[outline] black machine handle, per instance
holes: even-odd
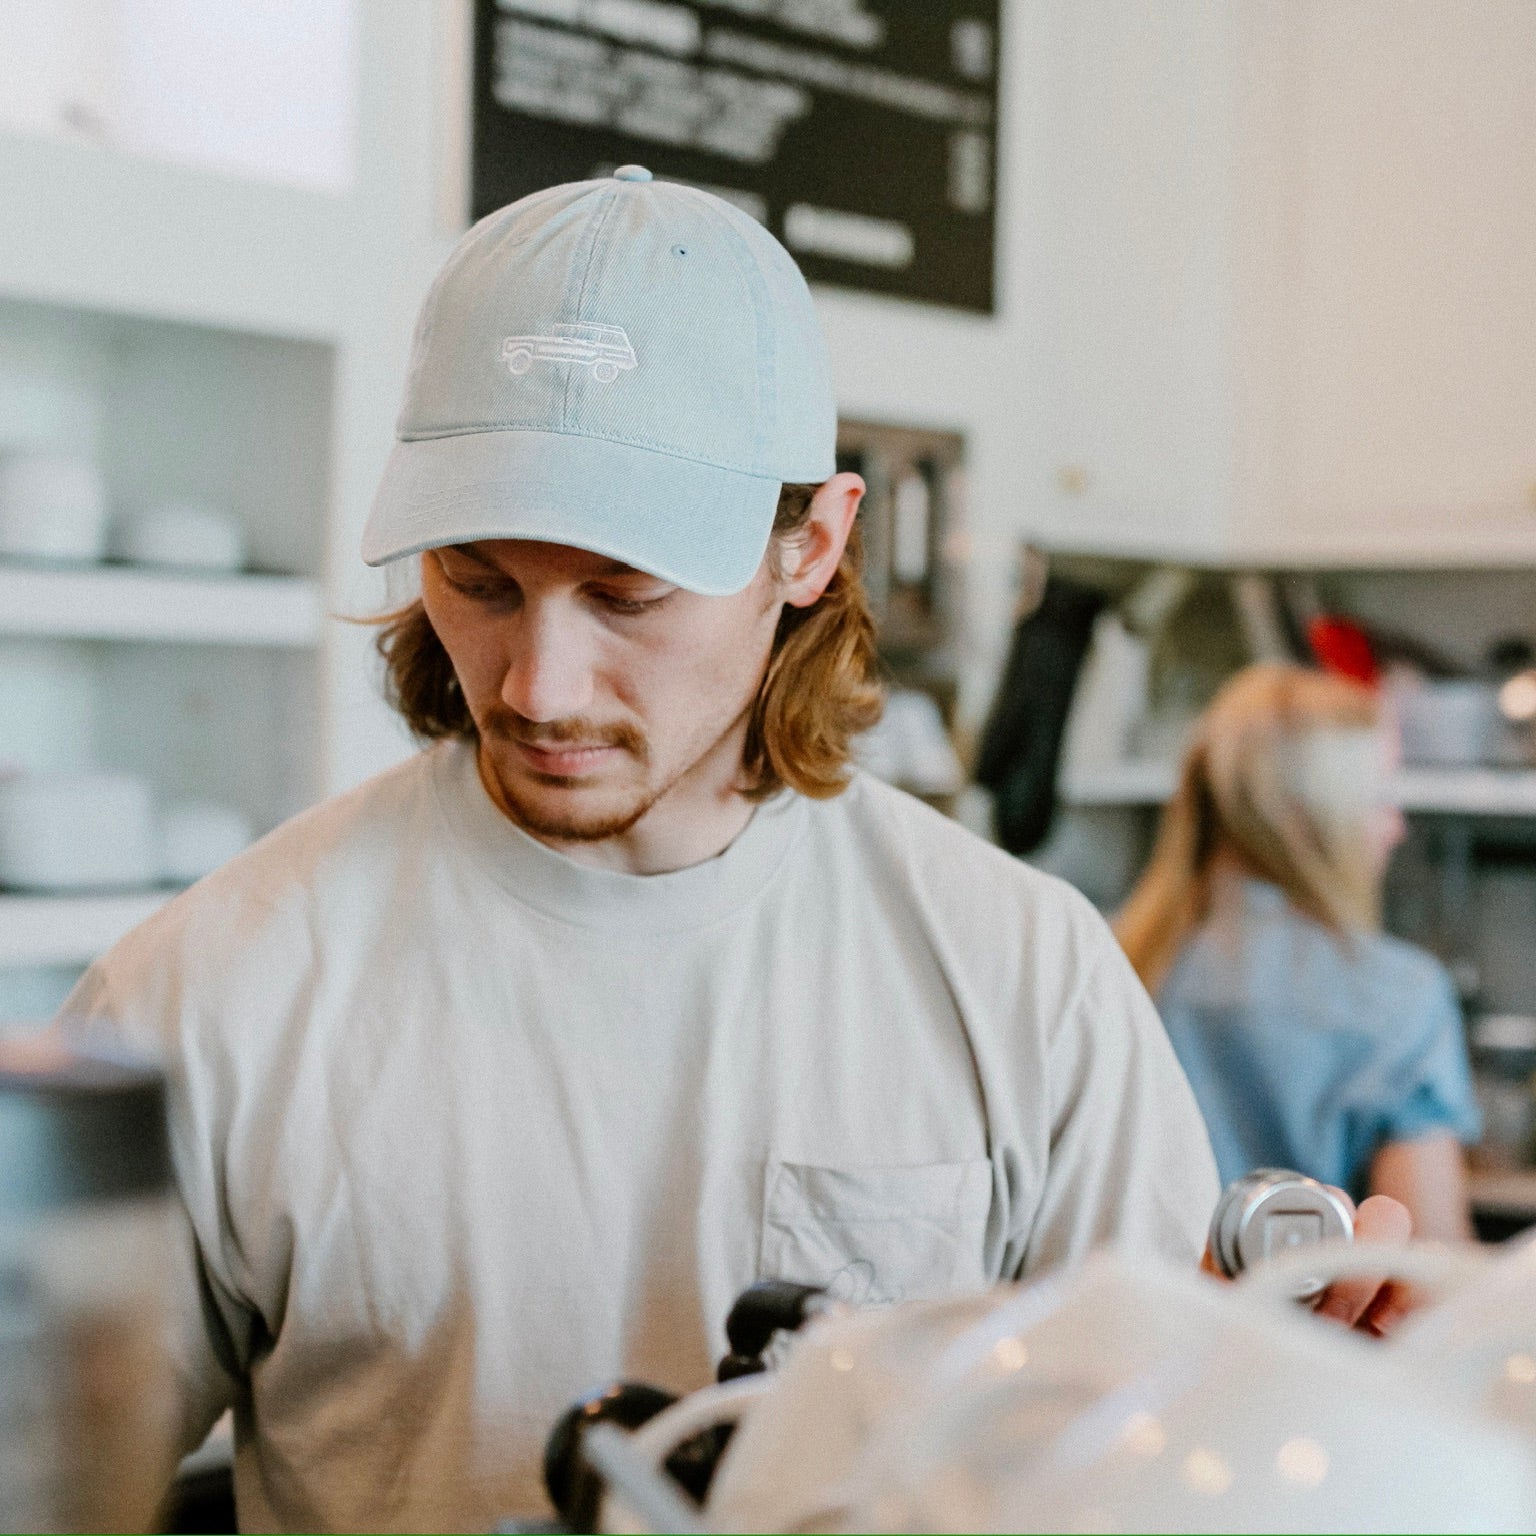
[[[596,1528],[604,1481],[583,1453],[582,1441],[587,1430],[599,1422],[634,1431],[678,1400],[674,1394],[644,1383],[618,1382],[573,1404],[556,1423],[546,1443],[543,1470],[546,1488],[567,1532],[590,1532]],[[834,1303],[822,1287],[769,1279],[750,1286],[735,1302],[725,1324],[730,1351],[719,1365],[718,1379],[724,1381],[766,1370],[764,1356],[777,1333],[795,1331]],[[725,1425],[703,1431],[678,1447],[665,1462],[667,1472],[700,1504],[735,1426]]]
[[[619,1382],[574,1404],[557,1422],[546,1444],[543,1469],[546,1488],[567,1532],[596,1532],[605,1481],[584,1455],[583,1437],[594,1424],[604,1423],[631,1431],[639,1428],[677,1400],[675,1395],[645,1383]],[[734,1426],[727,1425],[702,1431],[679,1446],[665,1461],[666,1472],[697,1502],[702,1504],[717,1464]]]
[[[716,1377],[723,1382],[766,1370],[764,1355],[778,1332],[794,1332],[830,1305],[830,1299],[824,1287],[781,1280],[764,1280],[756,1283],[743,1292],[732,1308],[726,1322],[726,1333],[731,1352],[720,1362]]]
[[[557,1421],[546,1442],[543,1471],[546,1488],[567,1529],[578,1532],[595,1530],[602,1489],[601,1479],[582,1454],[582,1437],[593,1424],[606,1423],[634,1431],[676,1401],[675,1395],[644,1383],[620,1382],[573,1404]]]

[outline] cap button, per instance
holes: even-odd
[[[614,179],[629,182],[648,182],[653,179],[651,171],[643,166],[636,164],[628,164],[618,167],[613,173]]]

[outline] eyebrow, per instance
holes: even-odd
[[[496,563],[471,544],[444,546],[443,552],[461,555],[485,569],[500,575],[506,575]],[[599,579],[630,575],[643,576],[649,574],[633,566],[618,560],[610,560],[605,562],[592,573],[593,579]]]

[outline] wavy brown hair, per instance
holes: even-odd
[[[742,765],[742,791],[750,799],[763,799],[784,786],[813,798],[829,798],[847,786],[852,737],[876,723],[883,705],[873,621],[861,578],[861,538],[856,523],[836,572],[822,596],[808,608],[783,607],[763,681],[750,711]],[[476,739],[478,733],[448,656],[419,600],[379,617],[376,647],[385,664],[384,693],[419,740]],[[783,574],[783,555],[805,529],[817,485],[788,483],[781,488],[768,549],[776,574]]]

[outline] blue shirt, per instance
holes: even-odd
[[[1343,938],[1296,910],[1278,888],[1256,880],[1219,881],[1211,915],[1180,953],[1157,998],[1163,1020],[1207,1122],[1223,1183],[1263,1166],[1289,1167],[1343,1188],[1358,1201],[1366,1195],[1372,1158],[1384,1143],[1448,1131],[1469,1142],[1480,1130],[1458,1003],[1449,974],[1431,955],[1397,939],[1375,933]]]

